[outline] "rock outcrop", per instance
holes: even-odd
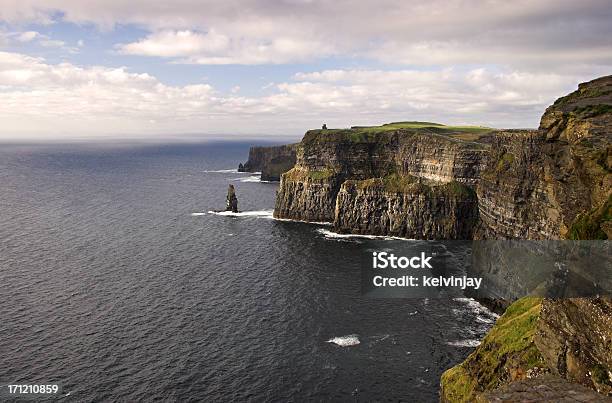
[[[577,239],[612,238],[612,229],[605,217],[610,208],[612,154],[612,75],[579,85],[578,90],[558,100],[546,110],[542,118],[539,130],[498,132],[493,138],[491,149],[477,189],[481,224],[477,233],[477,238],[494,239],[504,238],[545,239],[573,238]]]
[[[573,299],[544,300],[534,339],[535,344],[540,352],[546,365],[553,374],[594,389],[603,394],[612,394],[612,377],[610,373],[612,366],[612,298],[575,298]]]
[[[334,222],[335,228],[342,232],[398,235],[421,238],[453,239],[471,237],[471,230],[476,218],[477,208],[473,188],[477,183],[487,148],[487,144],[461,140],[460,135],[483,136],[492,130],[481,128],[455,128],[423,122],[405,122],[374,127],[339,130],[314,130],[307,132],[297,150],[297,160],[294,168],[282,176],[274,213],[276,217],[312,221]]]
[[[525,298],[510,305],[504,314],[500,317],[479,346],[464,362],[444,372],[441,381],[441,401],[446,402],[473,402],[484,393],[490,391],[514,381],[534,377],[541,373],[547,373],[543,358],[534,344],[533,339],[536,332],[536,326],[541,310],[541,298]]]
[[[238,212],[238,201],[235,193],[235,189],[233,185],[230,184],[228,187],[228,192],[226,198],[226,211],[230,211],[236,213]]]
[[[544,375],[536,378],[527,379],[515,382],[494,391],[487,393],[479,398],[477,402],[490,403],[525,402],[575,403],[579,402],[600,403],[610,402],[610,399],[603,396],[579,384],[571,383],[564,379],[548,375]]]
[[[285,145],[261,147],[251,147],[249,151],[249,156],[248,161],[244,164],[240,164],[238,168],[238,172],[261,172],[261,181],[279,181],[282,174],[290,170],[296,164],[296,152],[297,144]]]

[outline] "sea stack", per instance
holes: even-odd
[[[226,199],[226,211],[230,211],[236,213],[238,212],[238,202],[237,198],[235,194],[235,189],[234,187],[231,183],[228,188],[228,191]]]

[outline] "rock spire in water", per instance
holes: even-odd
[[[226,199],[226,211],[230,211],[236,213],[238,212],[238,202],[237,198],[235,194],[235,189],[234,187],[231,183],[228,188],[228,191]]]

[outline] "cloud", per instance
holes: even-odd
[[[29,42],[40,36],[39,32],[33,31],[26,31],[18,34],[16,38],[18,42]]]
[[[78,53],[78,47],[68,46],[64,41],[53,39],[47,35],[42,34],[36,31],[0,32],[0,44],[5,46],[12,45],[16,45],[21,46],[25,44],[31,44],[33,43],[45,48],[53,48],[70,53]],[[81,48],[82,44],[77,46]]]
[[[60,40],[43,39],[38,42],[41,46],[45,47],[56,48],[61,48],[65,46],[66,44],[65,42]]]
[[[145,122],[163,119],[181,125],[205,111],[214,96],[214,91],[209,85],[201,84],[178,87],[166,86],[148,74],[131,73],[125,68],[109,68],[97,66],[83,68],[69,63],[49,64],[42,59],[14,53],[0,52],[0,93],[3,98],[0,114],[6,125],[1,131],[3,135],[14,135],[19,133],[65,135],[106,133],[145,132],[150,128]],[[170,129],[177,126],[165,125]]]
[[[154,33],[138,41],[117,46],[120,53],[134,55],[148,56],[171,57],[179,58],[178,63],[204,64],[276,64],[299,61],[303,61],[334,53],[329,45],[312,40],[281,37],[268,40],[261,40],[250,38],[231,38],[212,29],[206,33],[201,33],[188,30],[178,31],[167,30]]]
[[[128,54],[150,56],[175,57],[189,57],[203,53],[212,53],[222,51],[228,48],[229,43],[229,39],[225,36],[217,34],[213,31],[206,34],[197,33],[187,30],[181,31],[164,31],[153,34],[142,40],[135,42],[118,46],[121,53]]]
[[[164,84],[152,75],[132,72],[128,69],[97,66],[82,67],[69,63],[50,64],[43,59],[10,52],[0,52],[0,118],[4,124],[0,128],[0,137],[31,136],[50,136],[61,137],[82,135],[123,134],[147,135],[157,133],[299,134],[308,128],[317,127],[324,121],[331,127],[344,127],[357,124],[375,124],[397,120],[431,120],[446,123],[488,125],[498,127],[535,127],[545,107],[555,99],[574,89],[579,81],[592,78],[570,75],[513,71],[499,71],[487,68],[460,70],[451,68],[428,71],[414,69],[384,70],[340,69],[296,74],[292,80],[273,84],[263,96],[241,96],[238,91],[220,92],[208,83],[177,86]]]
[[[118,49],[129,54],[177,58],[176,62],[211,64],[243,64],[288,63],[330,56],[371,58],[386,63],[416,65],[498,64],[525,70],[587,70],[593,66],[611,66],[612,59],[612,9],[608,0],[527,0],[505,1],[455,0],[410,1],[384,0],[377,1],[333,0],[308,1],[228,0],[221,3],[213,0],[182,0],[169,7],[166,0],[134,0],[129,2],[100,0],[83,1],[71,0],[9,0],[0,11],[0,19],[11,22],[32,21],[45,22],[59,20],[80,24],[93,23],[104,29],[111,29],[118,24],[132,24],[146,29],[151,33],[131,43],[122,44]]]

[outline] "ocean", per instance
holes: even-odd
[[[0,144],[0,381],[4,383],[61,383],[61,401],[372,401],[437,401],[440,374],[466,357],[491,326],[496,316],[468,298],[372,299],[361,297],[360,258],[369,250],[408,241],[335,236],[328,226],[272,219],[277,183],[260,183],[257,174],[235,172],[236,165],[247,159],[249,143],[120,144]],[[224,208],[228,183],[234,183],[242,214],[232,215],[213,213]]]

